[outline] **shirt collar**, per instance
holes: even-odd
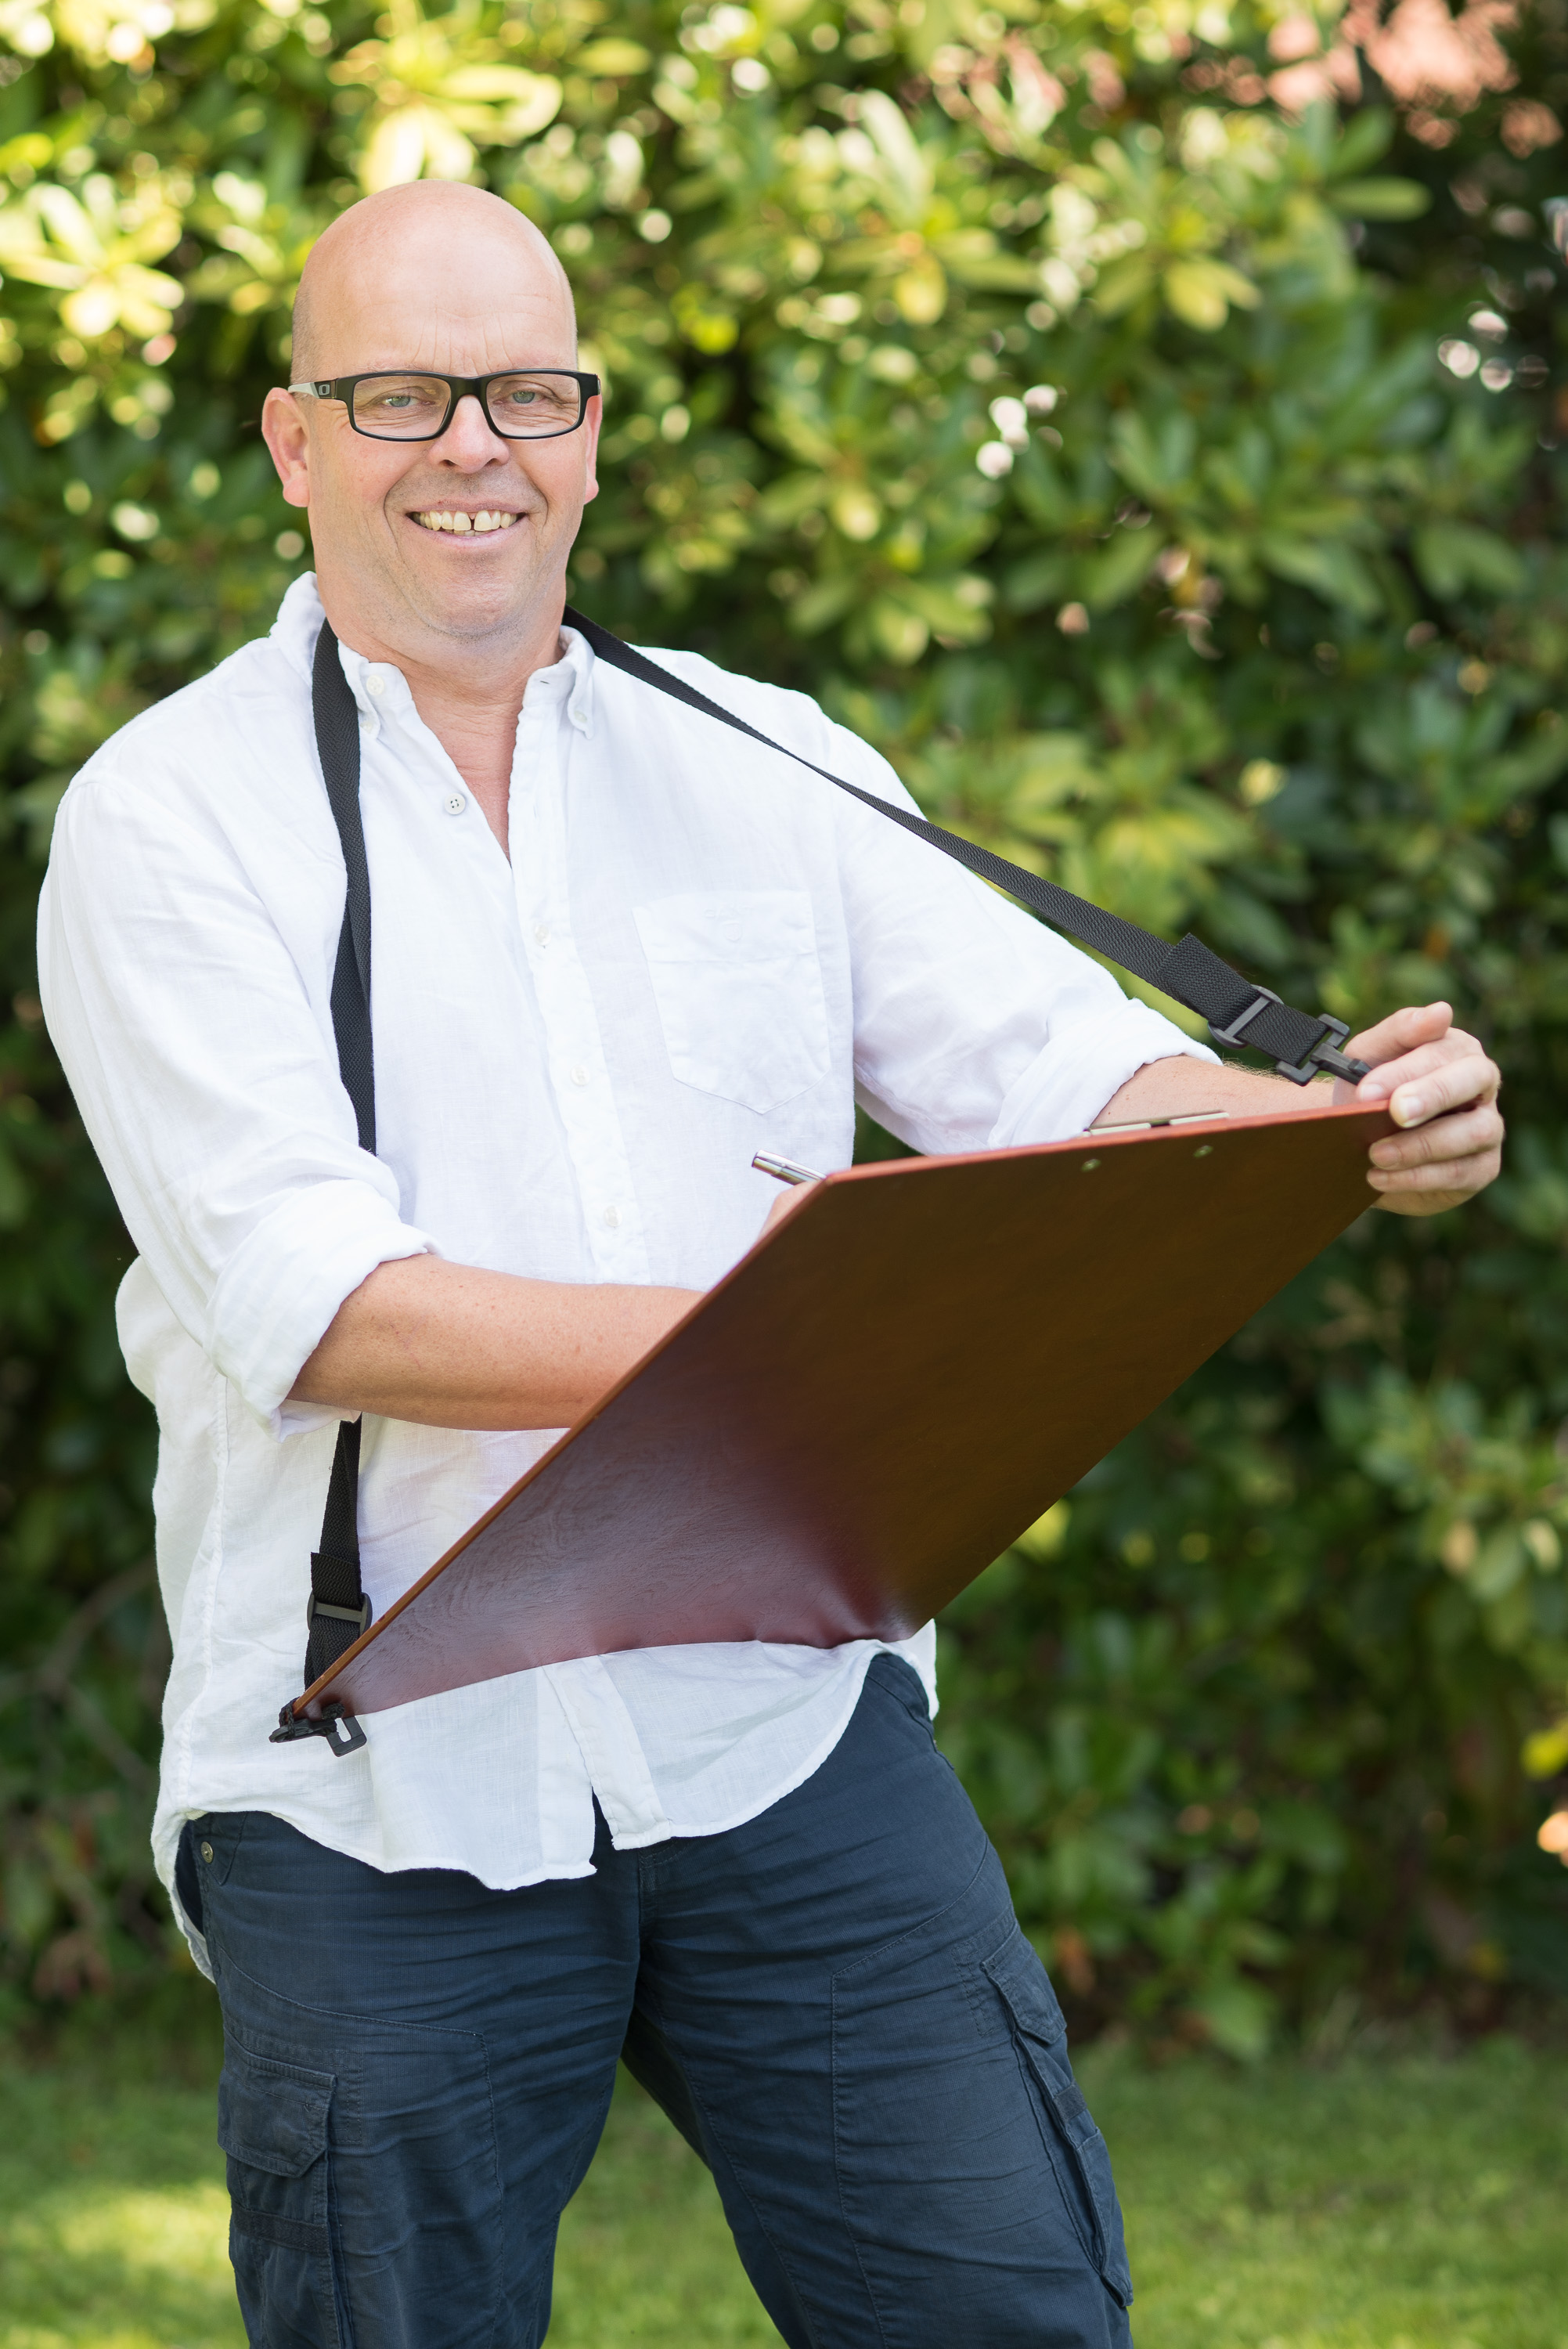
[[[562,658],[531,678],[526,698],[533,701],[563,698],[569,721],[588,739],[593,734],[593,654],[585,638],[569,626],[561,631]],[[315,645],[325,616],[314,572],[298,576],[286,591],[270,635],[308,686],[312,677]],[[405,678],[390,664],[372,662],[340,645],[343,669],[361,712],[378,717],[411,700]],[[373,694],[369,688],[374,678],[383,689]]]
[[[531,681],[530,691],[542,676],[562,676],[562,690],[567,693],[567,715],[571,724],[591,740],[593,733],[595,657],[585,637],[569,626],[562,627],[562,657],[552,670],[539,673]]]

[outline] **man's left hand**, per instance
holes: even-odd
[[[1453,1027],[1451,1007],[1442,1002],[1398,1010],[1344,1045],[1346,1055],[1370,1062],[1373,1071],[1357,1086],[1336,1083],[1336,1102],[1355,1101],[1368,1106],[1386,1100],[1395,1123],[1406,1131],[1379,1141],[1371,1147],[1369,1182],[1380,1195],[1380,1206],[1405,1216],[1432,1216],[1462,1203],[1493,1181],[1500,1171],[1503,1123],[1496,1104],[1501,1073],[1475,1039]]]

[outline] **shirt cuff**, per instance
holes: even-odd
[[[222,1271],[210,1307],[204,1347],[220,1372],[234,1385],[247,1407],[275,1441],[320,1427],[344,1416],[334,1407],[286,1401],[294,1383],[344,1301],[381,1263],[439,1252],[431,1237],[401,1221],[393,1206],[369,1185],[347,1179],[312,1185],[294,1193],[253,1229]]]
[[[1168,1057],[1185,1057],[1217,1065],[1218,1056],[1140,1001],[1125,998],[1118,1009],[1100,1018],[1073,1023],[1042,1050],[1009,1090],[985,1146],[1004,1148],[1068,1139],[1081,1133],[1140,1067]]]

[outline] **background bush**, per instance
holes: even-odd
[[[1200,931],[1269,985],[1352,1019],[1442,993],[1503,1060],[1513,1137],[1509,1175],[1481,1207],[1428,1225],[1368,1216],[962,1600],[945,1627],[944,1733],[1005,1855],[1022,1912],[1083,2015],[1247,2054],[1286,2017],[1334,2036],[1359,2010],[1436,1999],[1483,2018],[1505,1997],[1568,1988],[1568,1878],[1533,1842],[1568,1766],[1568,1358],[1565,1353],[1568,818],[1568,568],[1554,546],[1568,395],[1554,391],[1568,43],[1560,0],[1526,16],[1507,56],[1467,17],[1429,75],[1376,19],[1243,0],[902,0],[696,5],[469,0],[446,15],[263,0],[0,0],[1,359],[0,711],[8,770],[0,926],[12,1016],[0,1050],[0,1387],[6,1442],[0,1564],[5,1979],[17,2011],[164,1967],[169,1928],[144,1856],[164,1640],[147,1564],[152,1433],[115,1351],[109,1305],[129,1250],[47,1048],[34,989],[31,916],[53,808],[71,771],[124,719],[263,628],[308,553],[254,430],[263,388],[286,368],[288,298],[311,238],[356,192],[424,172],[482,179],[547,228],[578,286],[586,359],[607,378],[606,482],[574,564],[574,595],[614,627],[809,688],[886,751],[933,811],[1149,926]]]

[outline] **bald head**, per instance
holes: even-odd
[[[306,261],[293,310],[292,374],[297,382],[387,366],[422,365],[438,372],[476,373],[519,363],[574,363],[575,325],[571,286],[559,259],[540,230],[513,206],[482,190],[456,181],[423,181],[387,189],[351,205],[322,233]],[[519,309],[537,321],[552,347],[498,349],[496,336],[515,345]],[[458,366],[450,354],[459,342],[471,348],[477,335],[488,347],[485,366]],[[418,331],[418,347],[408,339],[410,326]]]

